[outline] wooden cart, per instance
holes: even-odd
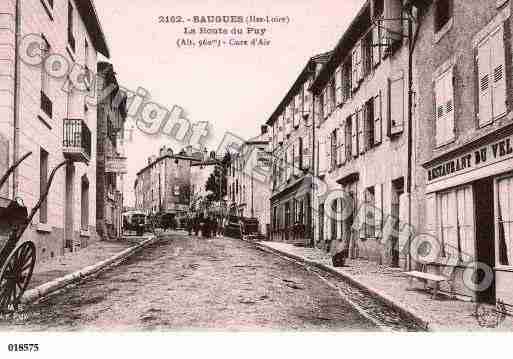
[[[30,282],[36,261],[36,247],[32,241],[22,241],[23,234],[47,196],[57,170],[68,163],[68,161],[64,161],[52,170],[45,191],[41,194],[40,198],[29,214],[26,208],[19,197],[13,200],[0,198],[0,312],[12,310],[17,310],[21,299]],[[29,157],[32,153],[27,153],[12,166],[7,171],[0,180],[0,189],[14,171],[25,159]]]

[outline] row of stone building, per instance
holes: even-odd
[[[300,241],[331,251],[345,242],[350,256],[375,261],[390,266],[413,270],[419,258],[415,251],[415,239],[428,234],[434,238],[427,256],[428,270],[453,276],[456,295],[480,301],[498,300],[513,304],[513,147],[513,98],[512,29],[510,0],[367,0],[343,34],[333,51],[311,57],[266,123],[271,167],[268,184],[270,209],[269,236],[273,240]],[[480,269],[478,278],[491,279],[491,285],[470,288],[463,282],[470,269]],[[237,182],[235,193],[241,190]]]
[[[112,64],[100,60],[100,56],[110,58],[110,52],[92,0],[36,0],[32,1],[2,0],[0,4],[0,174],[5,173],[10,166],[27,153],[33,153],[18,168],[10,179],[0,190],[0,197],[11,199],[20,197],[29,210],[34,207],[44,191],[53,168],[65,160],[71,161],[56,173],[50,192],[23,237],[36,243],[38,260],[44,260],[86,247],[94,241],[120,236],[123,201],[123,174],[126,169],[123,146],[125,121],[127,114],[127,97],[119,87]]]

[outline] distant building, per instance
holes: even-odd
[[[101,98],[97,106],[98,117],[97,136],[96,208],[97,228],[98,234],[104,238],[119,238],[122,234],[123,190],[123,177],[127,170],[127,160],[124,156],[124,128],[126,116],[126,95],[120,90],[112,64],[101,61],[98,65],[98,89],[104,89],[111,88],[112,90],[108,96]]]
[[[269,151],[270,143],[270,139],[267,126],[263,126],[262,131],[260,135],[245,142],[237,153],[230,156],[230,165],[227,171],[227,206],[233,210],[241,218],[247,221],[249,219],[256,219],[258,223],[259,232],[264,235],[268,235],[270,226],[271,170],[271,159]]]
[[[147,166],[138,172],[134,187],[135,195],[135,209],[144,211],[149,215],[160,215],[175,219],[178,223],[186,215],[189,209],[191,192],[191,160],[189,156],[186,152],[180,152],[180,154],[174,154],[171,148],[162,147],[159,152],[158,156],[152,156],[148,158]]]
[[[310,243],[313,242],[313,230],[314,220],[311,209],[312,205],[311,179],[309,173],[313,170],[312,163],[313,134],[312,130],[313,106],[313,98],[309,89],[324,63],[328,60],[331,53],[326,53],[312,57],[307,63],[283,99],[279,100],[279,104],[266,123],[272,130],[271,144],[270,148],[272,160],[271,207],[271,236],[273,240],[281,240],[286,241],[295,239]],[[302,229],[299,236],[295,235],[298,226]]]

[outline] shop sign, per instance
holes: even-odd
[[[125,157],[108,157],[106,163],[106,165],[105,172],[109,173],[126,174],[127,172],[127,158]]]
[[[428,181],[431,182],[442,179],[451,177],[459,174],[464,173],[490,165],[513,157],[513,136],[504,139],[484,146],[466,153],[462,155],[438,165],[432,167],[428,169]]]

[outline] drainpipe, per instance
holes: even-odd
[[[411,17],[408,15],[408,162],[407,181],[408,203],[408,223],[411,227],[412,215],[412,175],[413,163],[412,165],[413,157],[413,136],[412,132],[413,124],[413,113],[412,109],[413,103],[413,68],[412,70],[413,62],[413,26]],[[410,254],[411,246],[411,239],[410,237],[408,248],[408,270],[411,271],[412,267],[411,252]]]
[[[20,96],[19,93],[20,87],[18,82],[19,76],[19,47],[20,25],[21,20],[20,11],[20,0],[16,0],[15,7],[15,54],[14,58],[15,62],[14,85],[14,104],[13,119],[14,123],[13,126],[14,130],[13,137],[13,163],[17,163],[19,156],[19,134],[20,130],[19,123],[19,100]],[[16,168],[13,174],[13,183],[12,188],[14,199],[18,193],[18,177],[19,177],[18,173],[19,169]]]

